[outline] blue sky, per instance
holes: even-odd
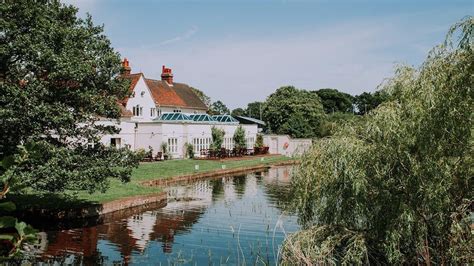
[[[254,100],[263,100],[280,86],[291,85],[309,90],[330,87],[355,95],[365,91],[374,91],[383,79],[391,76],[397,64],[419,65],[432,47],[442,42],[448,27],[467,15],[474,15],[474,1],[383,1],[356,0],[350,1],[271,1],[267,0],[243,1],[200,1],[102,0],[68,0],[80,8],[80,15],[90,12],[96,24],[104,24],[106,34],[122,56],[129,59],[133,72],[143,72],[149,78],[159,78],[162,64],[172,68],[176,81],[185,83],[202,90],[214,100],[221,100],[231,108],[241,107]]]

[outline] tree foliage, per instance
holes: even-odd
[[[245,109],[246,115],[246,116],[257,119],[262,119],[261,114],[262,109],[264,104],[263,102],[256,101],[248,104],[246,110]]]
[[[218,100],[218,101],[212,103],[210,107],[209,112],[212,115],[219,115],[230,114],[230,110],[229,109],[222,101]]]
[[[327,88],[314,91],[320,98],[326,114],[338,112],[344,113],[349,112],[353,112],[353,99],[354,97],[349,94],[341,92],[335,89]]]
[[[367,92],[363,92],[362,94],[355,96],[354,100],[354,104],[356,108],[359,115],[363,115],[369,112],[374,109],[382,103],[388,100],[389,96],[386,92],[382,91],[377,91],[373,93]]]
[[[473,178],[474,174],[473,150],[474,78],[474,48],[473,43],[474,19],[469,17],[451,29],[447,44],[453,42],[453,36],[459,37],[454,46],[444,45],[434,48],[420,68],[400,67],[393,78],[384,84],[383,90],[391,96],[391,100],[382,104],[371,112],[360,126],[346,126],[331,137],[316,142],[312,151],[304,156],[302,163],[293,178],[295,204],[305,229],[287,239],[283,253],[283,263],[292,265],[300,263],[385,264],[455,264],[472,263],[474,242],[470,216],[474,202]]]
[[[208,96],[202,91],[193,87],[191,87],[191,89],[200,99],[207,107],[210,107],[211,105],[211,98]]]
[[[264,146],[263,135],[261,134],[257,134],[255,143],[255,147],[256,147],[260,148]]]
[[[214,126],[211,129],[212,143],[211,147],[213,148],[211,149],[220,149],[222,146],[224,139],[225,131],[222,129],[221,129]]]
[[[114,177],[125,181],[129,179],[131,168],[137,164],[132,152],[105,147],[98,143],[100,134],[117,132],[117,128],[101,126],[96,123],[99,117],[114,119],[120,117],[120,109],[116,103],[128,94],[128,86],[125,81],[116,78],[121,69],[120,57],[111,47],[102,27],[94,25],[90,16],[85,19],[76,18],[77,9],[71,6],[65,6],[56,1],[6,1],[2,6],[0,22],[2,29],[1,39],[0,106],[0,159],[18,155],[20,145],[36,145],[41,147],[39,155],[30,157],[18,167],[14,175],[9,175],[8,171],[0,170],[4,186],[9,185],[18,190],[29,189],[40,191],[62,191],[72,189],[103,190],[108,186],[107,177]],[[94,148],[86,148],[87,142],[96,142]]]
[[[246,114],[245,110],[241,108],[235,108],[237,109],[233,109],[231,113],[232,116],[245,116]]]
[[[237,149],[246,148],[246,140],[245,131],[244,129],[240,124],[235,131],[233,136],[234,146]]]
[[[319,136],[320,125],[324,115],[323,107],[318,96],[314,93],[309,92],[305,90],[296,89],[295,87],[290,86],[288,87],[282,87],[268,97],[263,107],[263,117],[270,131],[277,134],[288,134],[295,138]]]

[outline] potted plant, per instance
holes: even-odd
[[[149,150],[147,153],[147,160],[148,158],[151,162],[153,159],[153,149],[150,145],[149,148],[148,146]]]
[[[186,155],[189,159],[193,159],[194,157],[194,146],[190,143],[186,143],[185,145]]]
[[[254,154],[256,155],[260,154],[264,145],[263,140],[263,135],[261,134],[257,134],[256,141],[254,147]]]
[[[168,146],[169,145],[165,142],[162,142],[160,147],[163,155],[163,159],[166,160],[168,159],[169,155],[167,150]]]

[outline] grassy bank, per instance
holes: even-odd
[[[159,187],[147,187],[140,185],[140,182],[150,180],[167,178],[171,178],[175,176],[197,173],[203,173],[222,169],[222,165],[225,165],[226,169],[231,169],[243,167],[248,167],[263,164],[268,165],[280,162],[288,161],[290,158],[283,156],[270,156],[266,157],[254,157],[244,158],[240,160],[221,161],[203,160],[174,160],[159,162],[142,163],[138,168],[133,171],[130,183],[122,183],[116,180],[111,180],[110,187],[105,193],[96,192],[92,194],[85,193],[79,193],[79,199],[87,201],[93,201],[101,203],[127,197],[139,195],[148,195],[162,191]],[[195,165],[199,165],[199,170],[195,170]]]
[[[56,194],[42,195],[33,194],[27,195],[11,195],[10,199],[14,201],[20,209],[26,209],[30,207],[52,209],[61,209],[79,207],[95,203],[103,203],[123,198],[134,196],[155,194],[163,190],[159,187],[149,187],[141,185],[139,182],[158,179],[168,179],[176,176],[187,175],[195,173],[203,173],[210,172],[222,169],[222,164],[227,169],[231,169],[261,165],[269,165],[287,161],[292,159],[284,156],[267,156],[265,157],[249,157],[238,160],[219,161],[215,160],[174,160],[158,162],[142,163],[132,172],[131,181],[127,183],[123,183],[115,179],[110,179],[110,187],[105,193],[97,192],[90,194],[86,192],[79,192],[75,198],[54,195]],[[195,165],[199,165],[199,170],[195,170]]]

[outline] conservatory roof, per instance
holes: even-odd
[[[168,121],[194,121],[189,116],[182,113],[163,113],[155,120]]]
[[[229,115],[215,115],[211,117],[217,122],[224,123],[238,123],[240,122],[231,116]]]
[[[197,122],[215,122],[215,121],[210,115],[206,114],[192,114],[188,116],[194,121]]]
[[[261,120],[255,118],[243,116],[236,116],[236,119],[240,122],[244,124],[256,124],[261,126],[265,126],[265,122]]]

